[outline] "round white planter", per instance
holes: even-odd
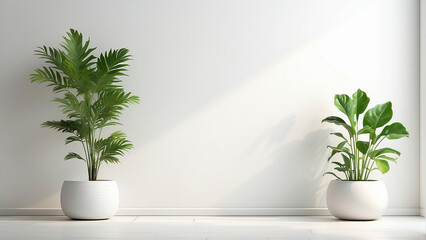
[[[115,215],[118,209],[119,201],[119,197],[117,185],[115,181],[64,181],[61,192],[61,206],[65,215],[73,219],[87,219],[85,220],[107,219]]]
[[[387,207],[388,201],[388,197],[385,184],[381,181],[350,181],[334,180],[329,183],[327,191],[327,195],[326,199],[328,208],[333,215],[339,219],[352,220],[372,220],[380,218]]]

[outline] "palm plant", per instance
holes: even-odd
[[[44,59],[47,66],[35,70],[35,73],[31,74],[31,82],[44,83],[53,88],[53,92],[58,95],[53,101],[58,103],[66,119],[55,121],[46,121],[41,125],[70,135],[65,139],[65,144],[80,142],[83,148],[84,156],[74,152],[67,153],[64,160],[79,159],[86,163],[88,171],[88,177],[90,181],[96,181],[100,167],[102,163],[119,163],[119,156],[123,156],[126,151],[130,150],[134,146],[126,138],[125,134],[120,131],[116,131],[104,138],[102,132],[107,126],[120,125],[119,118],[123,110],[133,103],[139,103],[139,97],[133,95],[129,92],[125,92],[122,87],[120,77],[125,75],[130,57],[128,49],[123,48],[115,50],[109,50],[97,57],[90,54],[97,48],[89,48],[90,39],[84,42],[82,34],[71,28],[61,45],[63,49],[58,49],[44,46],[37,49],[35,53],[40,59]]]
[[[348,117],[349,123],[337,116],[332,116],[325,118],[322,122],[332,123],[346,128],[346,134],[336,132],[331,134],[339,137],[342,141],[336,146],[327,146],[332,149],[328,162],[335,156],[341,155],[343,162],[333,161],[332,163],[336,165],[335,170],[344,174],[346,180],[359,181],[364,181],[368,180],[372,171],[378,170],[384,174],[390,170],[389,161],[395,162],[400,155],[399,151],[388,147],[382,148],[378,148],[384,139],[392,140],[410,136],[408,132],[404,126],[398,122],[386,125],[392,118],[393,114],[392,105],[391,101],[383,104],[379,104],[372,108],[366,111],[361,124],[360,116],[366,110],[370,100],[366,93],[359,89],[350,98],[347,94],[336,95],[334,101],[335,106]],[[332,172],[326,172],[325,174],[333,175],[339,179],[343,179]],[[380,133],[376,131],[383,127]]]

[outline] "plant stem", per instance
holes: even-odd
[[[369,164],[369,168],[367,173],[366,174],[366,180],[368,180],[369,176],[373,169],[373,166],[375,162],[373,158],[372,160],[370,157]],[[384,139],[386,137],[381,138],[380,140],[376,141],[376,145],[375,143],[374,147],[373,151],[377,149],[377,148]]]
[[[353,149],[352,153],[354,156],[353,166],[354,170],[353,173],[352,180],[357,180],[357,162],[356,151],[357,153],[356,148],[356,135],[352,138],[353,144]]]
[[[368,165],[368,155],[372,147],[371,140],[369,140],[369,145],[367,146],[369,146],[366,153],[364,154],[363,155],[362,166],[361,170],[362,169],[360,176],[361,181],[362,180],[365,180],[365,175],[366,169]]]
[[[352,164],[349,164],[349,166],[348,175],[349,175],[347,180],[352,180]],[[352,138],[353,137],[349,136],[350,140],[349,138],[348,144],[350,147],[350,151],[353,152],[353,148],[351,143],[349,142],[352,142]]]

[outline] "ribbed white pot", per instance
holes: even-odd
[[[350,181],[334,180],[329,183],[326,200],[329,211],[337,218],[347,220],[374,220],[380,218],[387,207],[388,201],[388,197],[385,184],[381,181]]]
[[[118,209],[119,203],[119,195],[117,185],[115,181],[64,181],[61,192],[61,206],[65,215],[73,219],[84,219],[88,220],[107,219],[115,215]]]

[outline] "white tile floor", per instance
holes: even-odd
[[[176,239],[195,240],[218,239],[225,240],[236,239],[255,240],[259,239],[266,240],[301,239],[340,239],[344,240],[357,239],[425,239],[425,221],[423,217],[405,216],[392,217],[388,216],[376,221],[340,221],[332,217],[327,216],[321,217],[317,216],[257,217],[165,217],[139,216],[118,216],[106,221],[73,221],[61,216],[0,216],[0,239],[16,240],[45,239],[49,240],[64,239],[72,240],[125,239],[140,240],[151,239],[156,240],[165,239],[169,240]]]

